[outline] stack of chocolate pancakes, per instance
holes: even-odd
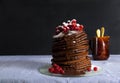
[[[87,33],[86,35],[85,31],[81,30],[82,31],[76,31],[76,33],[69,35],[69,31],[68,33],[64,33],[66,34],[62,37],[53,38],[52,56],[53,57],[52,59],[52,63],[55,63],[62,67],[65,72],[64,74],[67,75],[77,75],[86,74],[84,73],[88,70],[87,69],[91,67],[91,62],[89,57],[88,56],[88,51],[89,47],[88,42],[89,42],[87,38]]]

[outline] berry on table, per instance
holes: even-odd
[[[96,67],[94,67],[93,70],[96,71],[99,69]]]

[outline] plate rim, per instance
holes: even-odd
[[[101,74],[102,70],[103,71],[102,67],[95,65],[91,65],[91,71],[86,71],[86,73],[85,74],[77,75],[66,75],[60,74],[50,73],[48,70],[49,67],[50,69],[51,65],[46,65],[41,67],[40,66],[39,71],[40,73],[45,75],[50,76],[63,77],[85,77],[97,75]],[[94,71],[93,68],[96,67],[98,68],[97,71]]]

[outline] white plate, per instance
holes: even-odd
[[[51,74],[48,70],[48,68],[52,67],[49,65],[45,66],[40,68],[40,73],[46,75],[52,76],[56,76],[69,77],[77,77],[75,76],[79,77],[92,76],[100,74],[102,72],[102,68],[98,66],[94,65],[92,65],[91,70],[92,71],[86,71],[86,73],[82,75],[75,75],[69,76],[71,75],[65,75],[52,73]],[[92,68],[97,67],[97,71],[92,70],[94,69]]]

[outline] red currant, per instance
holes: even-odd
[[[58,65],[54,63],[52,67],[50,69],[49,67],[49,72],[59,74],[64,74],[64,70]]]
[[[49,72],[53,73],[54,72],[54,68],[52,66],[50,69],[49,67]]]
[[[58,66],[54,68],[57,70],[59,70],[61,68]]]
[[[91,71],[91,67],[89,67],[88,69],[87,67],[87,71]]]
[[[93,70],[96,71],[99,69],[96,67],[94,67]]]
[[[68,25],[69,29],[72,30],[72,25]]]
[[[78,27],[75,28],[77,29],[75,30],[80,31],[80,28]]]
[[[52,72],[58,74],[60,72],[56,69]]]
[[[76,24],[76,20],[74,18],[71,22],[74,28],[75,27],[78,26]]]
[[[58,65],[54,63],[53,66],[55,69]]]
[[[76,19],[74,19],[70,22],[75,23],[77,22]]]
[[[70,28],[68,27],[65,28],[68,30],[70,30]]]
[[[60,70],[60,74],[64,74],[65,73],[64,70]]]
[[[58,69],[59,71],[63,70],[60,66]]]
[[[65,33],[68,31],[65,27],[63,30],[64,34]]]
[[[82,29],[85,27],[82,25],[78,26]]]

